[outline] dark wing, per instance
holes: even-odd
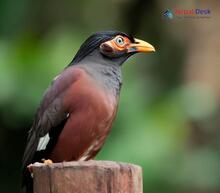
[[[63,100],[66,91],[69,87],[71,85],[76,81],[76,75],[77,69],[74,69],[74,67],[68,67],[53,81],[51,85],[47,90],[40,105],[38,109],[32,126],[29,132],[26,148],[24,154],[22,164],[22,168],[24,172],[28,164],[32,162],[36,152],[40,138],[44,136],[49,132],[60,125],[64,123],[67,118],[68,112],[66,107],[64,107]]]

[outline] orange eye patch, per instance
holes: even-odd
[[[109,56],[110,55],[114,55],[119,52],[122,52],[127,51],[128,48],[131,43],[131,41],[127,37],[120,35],[117,36],[111,40],[105,42],[100,45],[100,49],[102,53]]]
[[[110,41],[115,50],[121,51],[125,49],[127,45],[129,45],[131,43],[129,39],[126,37],[124,37],[120,35],[118,36],[117,36],[112,40]]]

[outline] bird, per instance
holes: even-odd
[[[28,133],[26,147],[24,151],[22,163],[22,185],[26,190],[27,193],[33,193],[33,179],[28,167],[30,164],[44,160],[52,160],[52,162],[77,161],[86,161],[94,158],[102,147],[110,131],[117,112],[122,81],[122,65],[128,58],[136,53],[145,52],[154,52],[155,48],[150,44],[142,40],[136,38],[123,32],[112,30],[114,31],[105,31],[97,32],[88,37],[79,49],[75,56],[70,63],[59,75],[55,77],[45,93],[36,112],[33,123]]]

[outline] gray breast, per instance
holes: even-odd
[[[88,74],[90,74],[92,78],[96,81],[98,82],[96,83],[102,86],[102,87],[108,91],[113,92],[113,93],[115,96],[119,95],[122,82],[121,66],[114,66],[111,64],[104,64],[89,62],[85,65],[81,65],[82,68],[86,70]]]

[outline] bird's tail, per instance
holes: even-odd
[[[29,171],[27,171],[29,170],[25,171],[23,178],[22,186],[24,187],[25,193],[33,193],[33,179]]]

